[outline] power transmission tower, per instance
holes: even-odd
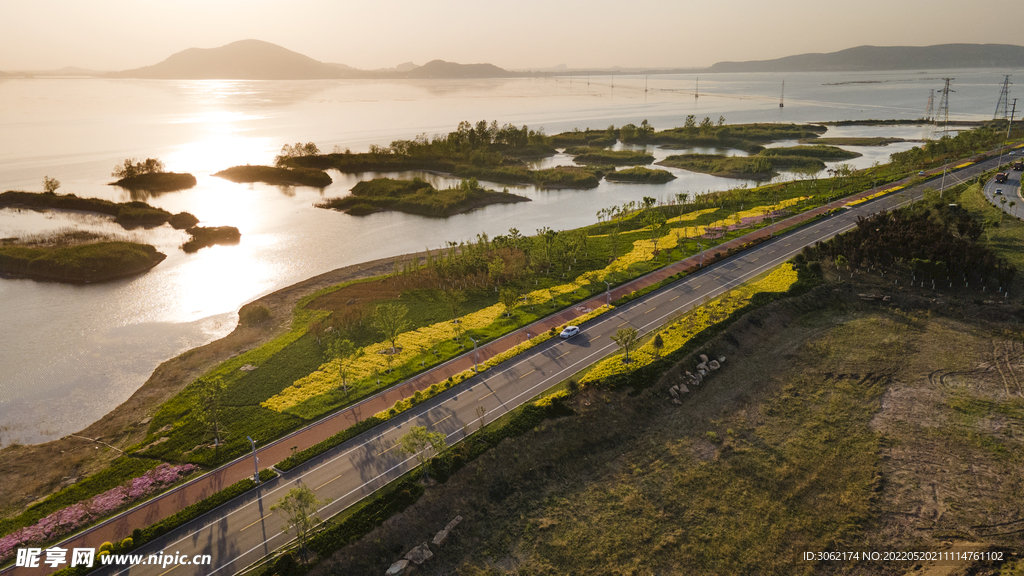
[[[994,113],[993,120],[1004,119],[1009,117],[1008,103],[1009,95],[1009,86],[1010,84],[1009,79],[1010,75],[1005,75],[999,99]]]
[[[937,123],[940,119],[943,123],[943,136],[948,135],[949,97],[949,92],[956,92],[950,89],[950,82],[955,78],[942,78],[945,82],[944,88],[942,89],[940,102],[936,119],[935,119]]]
[[[925,120],[929,121],[933,120],[934,106],[934,94],[935,90],[931,88],[927,103],[925,115]]]

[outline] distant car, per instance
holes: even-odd
[[[1002,189],[996,189],[995,194],[996,195],[1003,195],[1003,193]]]
[[[919,176],[924,176],[925,174],[925,172],[923,171],[919,171]]]
[[[560,334],[560,338],[566,339],[570,338],[578,334],[580,331],[579,327],[575,326],[567,326]]]

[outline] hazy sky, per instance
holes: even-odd
[[[860,45],[928,45],[955,42],[1021,44],[1019,0],[977,0],[969,2],[942,0],[858,0],[843,3],[826,0],[504,0],[388,0],[366,1],[337,0],[0,0],[0,70],[36,70],[73,66],[102,70],[121,70],[153,64],[188,47],[212,48],[246,38],[266,40],[325,62],[338,62],[361,68],[392,67],[407,60],[420,64],[436,58],[464,63],[489,62],[507,68],[546,67],[564,63],[572,67],[647,66],[701,67],[720,61],[766,59],[807,52],[830,52]]]

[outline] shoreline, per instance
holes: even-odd
[[[160,363],[145,382],[126,400],[83,429],[60,438],[36,444],[13,444],[0,449],[0,475],[7,480],[0,488],[0,515],[13,515],[61,488],[99,471],[121,454],[106,446],[122,449],[144,439],[149,419],[158,407],[208,370],[238,354],[259,346],[287,330],[296,304],[303,297],[322,288],[343,282],[391,273],[394,262],[407,260],[419,253],[411,253],[377,259],[332,270],[279,289],[243,305],[263,304],[271,310],[271,319],[261,325],[246,327],[239,324],[227,335],[179,354]]]

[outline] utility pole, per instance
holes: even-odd
[[[1009,106],[1008,101],[1009,95],[1010,75],[1005,75],[1004,80],[993,118],[993,120],[1004,119],[1008,118],[1009,114]]]
[[[1009,120],[1008,125],[1006,137],[1004,140],[1004,145],[1000,149],[1000,155],[997,166],[997,170],[1001,168],[1002,164],[1002,158],[1006,147],[1006,143],[1009,139],[1012,125],[1013,118],[1015,114],[1016,98],[1013,101],[1013,108],[1008,120]]]
[[[948,135],[949,97],[949,93],[954,91],[950,89],[950,82],[955,78],[942,78],[945,82],[944,88],[942,89],[940,103],[936,119],[936,123],[941,119],[943,123],[943,134],[944,136]]]

